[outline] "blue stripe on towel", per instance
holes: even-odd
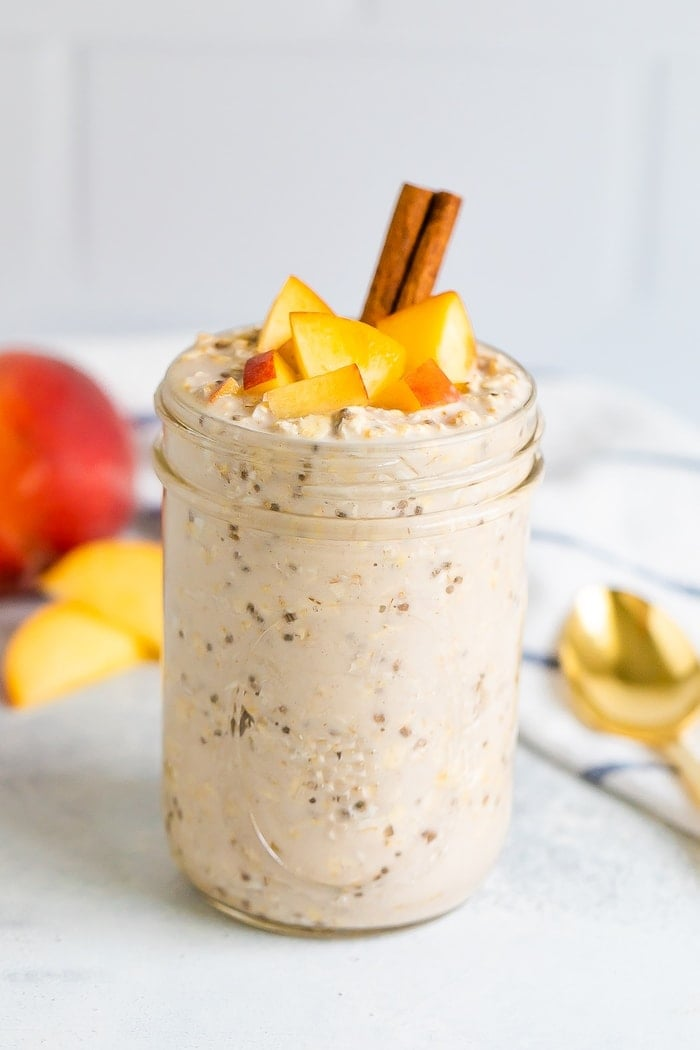
[[[138,414],[131,415],[131,424],[136,429],[149,427],[155,425],[158,421],[157,416],[153,413],[142,413]]]
[[[536,543],[546,543],[571,548],[598,559],[634,572],[648,580],[669,589],[678,591],[694,598],[700,598],[700,586],[666,577],[655,571],[623,558],[611,551],[568,534],[535,528],[532,532],[532,540]]]
[[[653,760],[646,761],[624,762],[613,762],[587,768],[580,771],[581,778],[594,785],[602,785],[608,776],[621,772],[638,769],[656,769],[673,770],[673,766],[666,763]],[[523,662],[555,670],[559,668],[559,662],[556,656],[539,653],[529,650],[524,650],[522,656]]]
[[[595,785],[601,785],[608,776],[616,773],[639,769],[662,769],[667,770],[671,768],[666,763],[649,760],[650,761],[628,762],[614,762],[588,768],[581,771],[580,776],[586,781]]]
[[[552,669],[558,669],[559,665],[558,658],[554,655],[549,655],[537,653],[529,650],[524,650],[522,654],[522,658],[524,662]]]

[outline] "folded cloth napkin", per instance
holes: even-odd
[[[556,375],[539,379],[539,398],[545,418],[545,479],[534,495],[532,542],[530,552],[530,590],[521,685],[521,741],[591,782],[633,801],[687,832],[700,837],[700,811],[689,800],[675,772],[656,753],[630,740],[588,730],[570,711],[555,654],[559,632],[579,587],[597,581],[639,594],[659,604],[678,620],[700,652],[700,430],[621,388]],[[138,482],[143,509],[155,511],[161,491],[150,464],[150,448],[158,427],[148,413],[136,421],[142,462]],[[694,748],[700,756],[700,720]]]
[[[628,739],[589,730],[571,713],[555,654],[560,629],[579,587],[596,582],[637,593],[658,604],[677,620],[700,652],[700,429],[624,389],[556,376],[539,379],[539,396],[547,426],[544,442],[545,480],[534,496],[528,615],[526,623],[521,691],[521,741],[590,781],[641,806],[688,833],[700,837],[700,811],[688,797],[677,775],[658,754]],[[684,738],[700,757],[700,721],[689,728]]]

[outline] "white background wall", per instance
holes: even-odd
[[[287,272],[298,272],[341,312],[358,312],[397,188],[404,178],[461,192],[466,202],[440,285],[462,291],[479,334],[535,366],[562,366],[623,381],[699,417],[700,363],[700,0],[351,0],[197,0],[0,0],[0,339],[46,337],[55,334],[215,328],[259,318]]]

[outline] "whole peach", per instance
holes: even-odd
[[[134,510],[135,455],[129,427],[102,389],[81,370],[44,353],[22,348],[8,348],[0,352],[0,590],[25,585],[57,555],[82,542],[112,534],[126,524]]]

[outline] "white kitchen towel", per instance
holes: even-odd
[[[529,598],[521,688],[521,740],[584,778],[639,805],[686,832],[700,837],[700,811],[688,798],[676,773],[654,752],[630,740],[589,730],[571,713],[555,654],[561,627],[578,589],[588,583],[602,583],[633,592],[659,604],[680,623],[700,652],[700,429],[626,390],[562,376],[539,378],[540,401],[546,422],[544,443],[545,480],[534,496]],[[700,722],[687,732],[687,742],[700,757]]]
[[[566,376],[544,376],[539,379],[539,399],[545,419],[543,484],[534,492],[529,595],[521,686],[521,741],[588,780],[644,807],[670,823],[700,838],[700,812],[689,800],[675,772],[654,752],[629,740],[588,730],[570,711],[555,654],[560,629],[579,587],[595,581],[635,592],[658,603],[679,621],[700,652],[700,429],[624,389]],[[138,487],[143,504],[155,511],[161,491],[150,466],[150,446],[158,427],[147,413],[137,423],[143,458]],[[700,756],[700,720],[688,739]]]

